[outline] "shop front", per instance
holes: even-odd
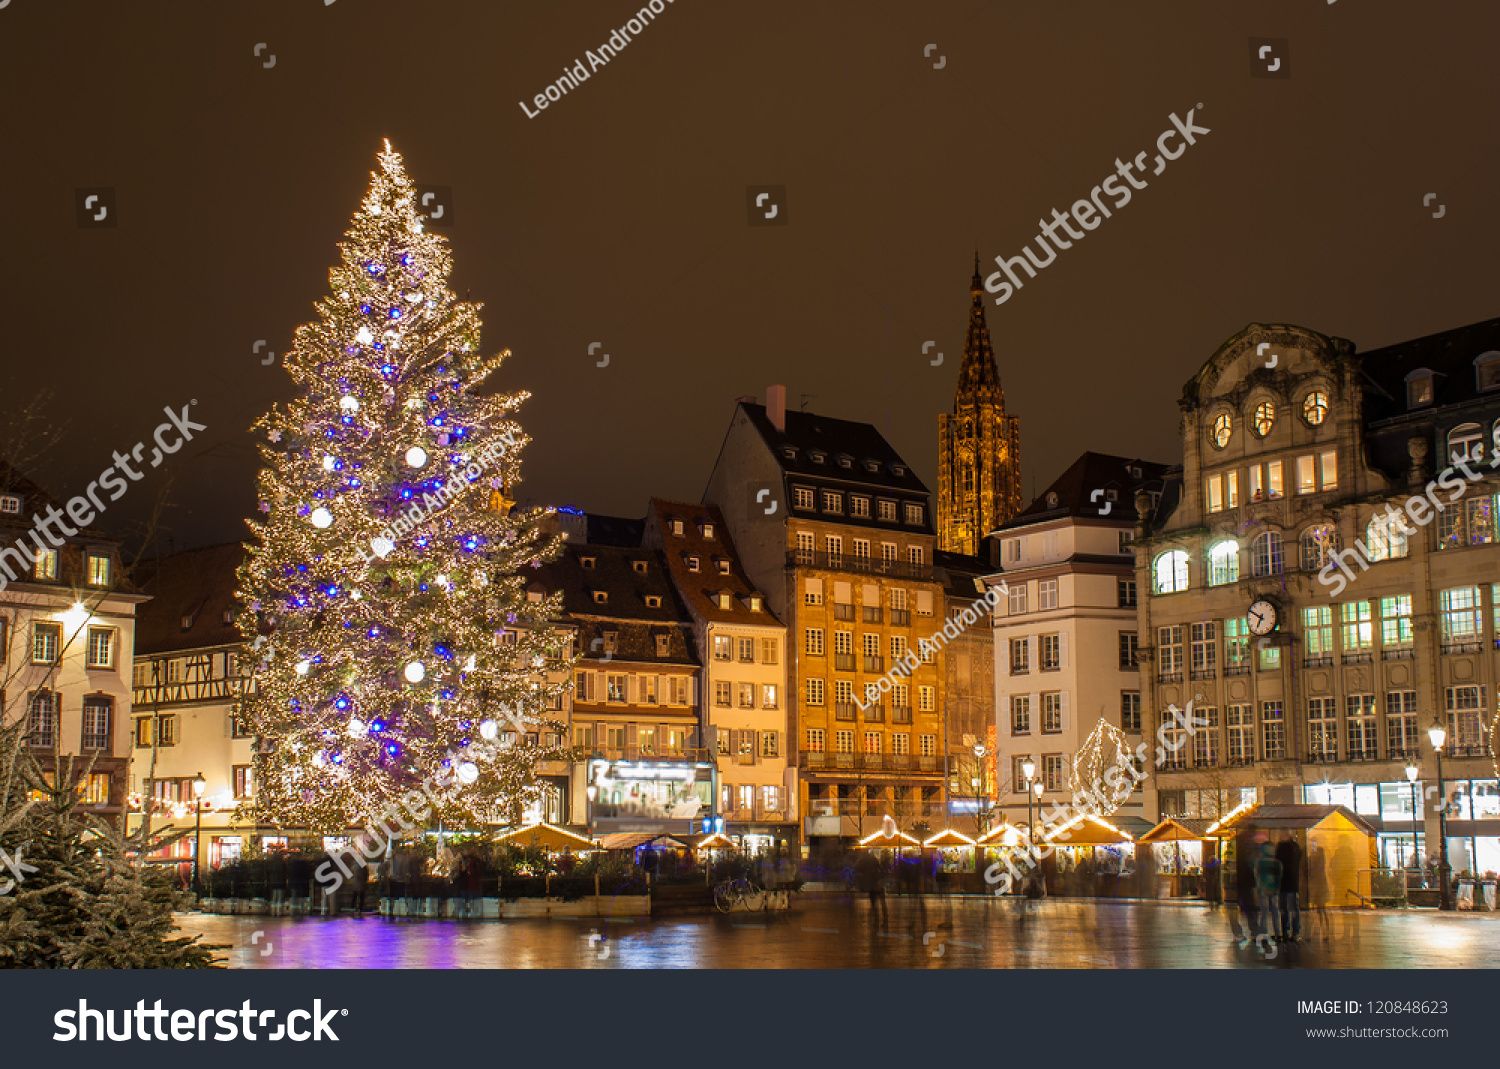
[[[701,831],[702,820],[713,817],[714,766],[706,762],[660,760],[614,761],[596,757],[588,764],[588,820],[594,833],[645,832],[690,834]]]

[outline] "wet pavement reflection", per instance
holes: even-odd
[[[1230,910],[1151,902],[966,898],[892,899],[886,923],[870,913],[866,902],[803,896],[789,915],[741,914],[648,919],[390,920],[378,917],[299,917],[179,915],[181,930],[227,946],[226,961],[233,968],[1109,968],[1479,968],[1500,961],[1500,915],[1438,914],[1425,911],[1338,911],[1306,915],[1303,942],[1271,949],[1241,948],[1230,932]]]

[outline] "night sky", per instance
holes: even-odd
[[[236,538],[254,507],[249,423],[291,387],[280,367],[261,364],[310,314],[384,136],[392,138],[419,184],[448,187],[456,288],[485,303],[486,348],[515,351],[498,382],[532,390],[522,497],[639,516],[649,495],[699,499],[737,397],[785,381],[791,405],[877,424],[935,491],[936,414],[950,405],[966,319],[972,256],[1016,255],[1053,208],[1066,208],[1200,102],[1194,121],[1212,131],[988,318],[1011,412],[1021,415],[1026,493],[1041,488],[1085,448],[1177,461],[1177,396],[1218,343],[1251,321],[1298,323],[1371,348],[1499,314],[1500,97],[1493,86],[1500,4],[1377,2],[878,2],[677,0],[602,70],[533,119],[520,108],[640,7],[631,0],[400,3],[395,0],[134,2],[0,1],[4,415],[48,385],[69,438],[39,464],[44,485],[66,498],[190,397],[209,431],[107,512],[102,525],[123,535],[140,523],[169,470],[172,502],[158,549]],[[784,225],[749,226],[747,186],[785,186]],[[1286,39],[1286,77],[1252,77],[1252,38]],[[112,188],[115,226],[82,225],[78,189]]]

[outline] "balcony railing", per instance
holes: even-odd
[[[856,718],[856,706],[854,702],[836,702],[834,707],[835,709],[835,719],[841,721],[854,721]]]
[[[1388,647],[1383,649],[1381,654],[1382,660],[1408,660],[1414,658],[1414,648],[1408,646],[1403,647]]]
[[[942,759],[935,756],[924,756],[888,754],[837,753],[804,751],[799,754],[798,764],[800,768],[812,771],[903,772],[939,774],[943,771]]]
[[[787,553],[787,564],[793,566],[817,567],[860,574],[875,574],[907,579],[932,580],[932,565],[897,561],[889,561],[860,557],[846,557],[819,552],[794,550]]]
[[[1322,667],[1331,666],[1333,662],[1333,658],[1331,654],[1318,654],[1305,657],[1303,663],[1305,667]]]
[[[911,613],[909,609],[896,609],[892,608],[890,612],[890,623],[894,626],[909,626],[911,622]]]
[[[1342,654],[1342,664],[1366,664],[1371,663],[1373,659],[1373,655],[1372,651],[1351,651]]]
[[[1190,673],[1190,678],[1195,681],[1206,680],[1212,680],[1217,678],[1217,672],[1215,668],[1210,667],[1208,668],[1199,668],[1193,669]]]
[[[883,672],[884,658],[881,656],[864,655],[863,660],[863,670],[866,672]]]
[[[892,707],[892,711],[891,722],[895,724],[912,724],[912,707],[908,705],[898,705]]]
[[[835,653],[835,666],[836,670],[845,671],[855,671],[855,656],[851,653]]]
[[[1479,653],[1483,648],[1482,640],[1476,640],[1463,640],[1443,641],[1442,646],[1442,653],[1447,654]]]
[[[1160,672],[1157,677],[1158,682],[1165,683],[1181,683],[1183,680],[1183,674],[1180,670],[1175,672]]]
[[[851,604],[845,604],[834,602],[834,617],[836,621],[854,621],[854,606]]]
[[[1239,755],[1231,755],[1226,759],[1226,764],[1231,767],[1244,767],[1253,766],[1256,762],[1255,756]]]
[[[870,624],[880,624],[882,621],[882,609],[878,606],[861,606],[861,619],[863,623]]]
[[[1250,672],[1250,666],[1247,664],[1238,664],[1234,665],[1227,665],[1224,669],[1224,674],[1226,677],[1239,676],[1247,676]]]

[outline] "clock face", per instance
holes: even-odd
[[[1267,599],[1257,599],[1250,606],[1247,612],[1247,620],[1250,631],[1257,636],[1266,636],[1276,629],[1278,621],[1278,611],[1275,605]]]

